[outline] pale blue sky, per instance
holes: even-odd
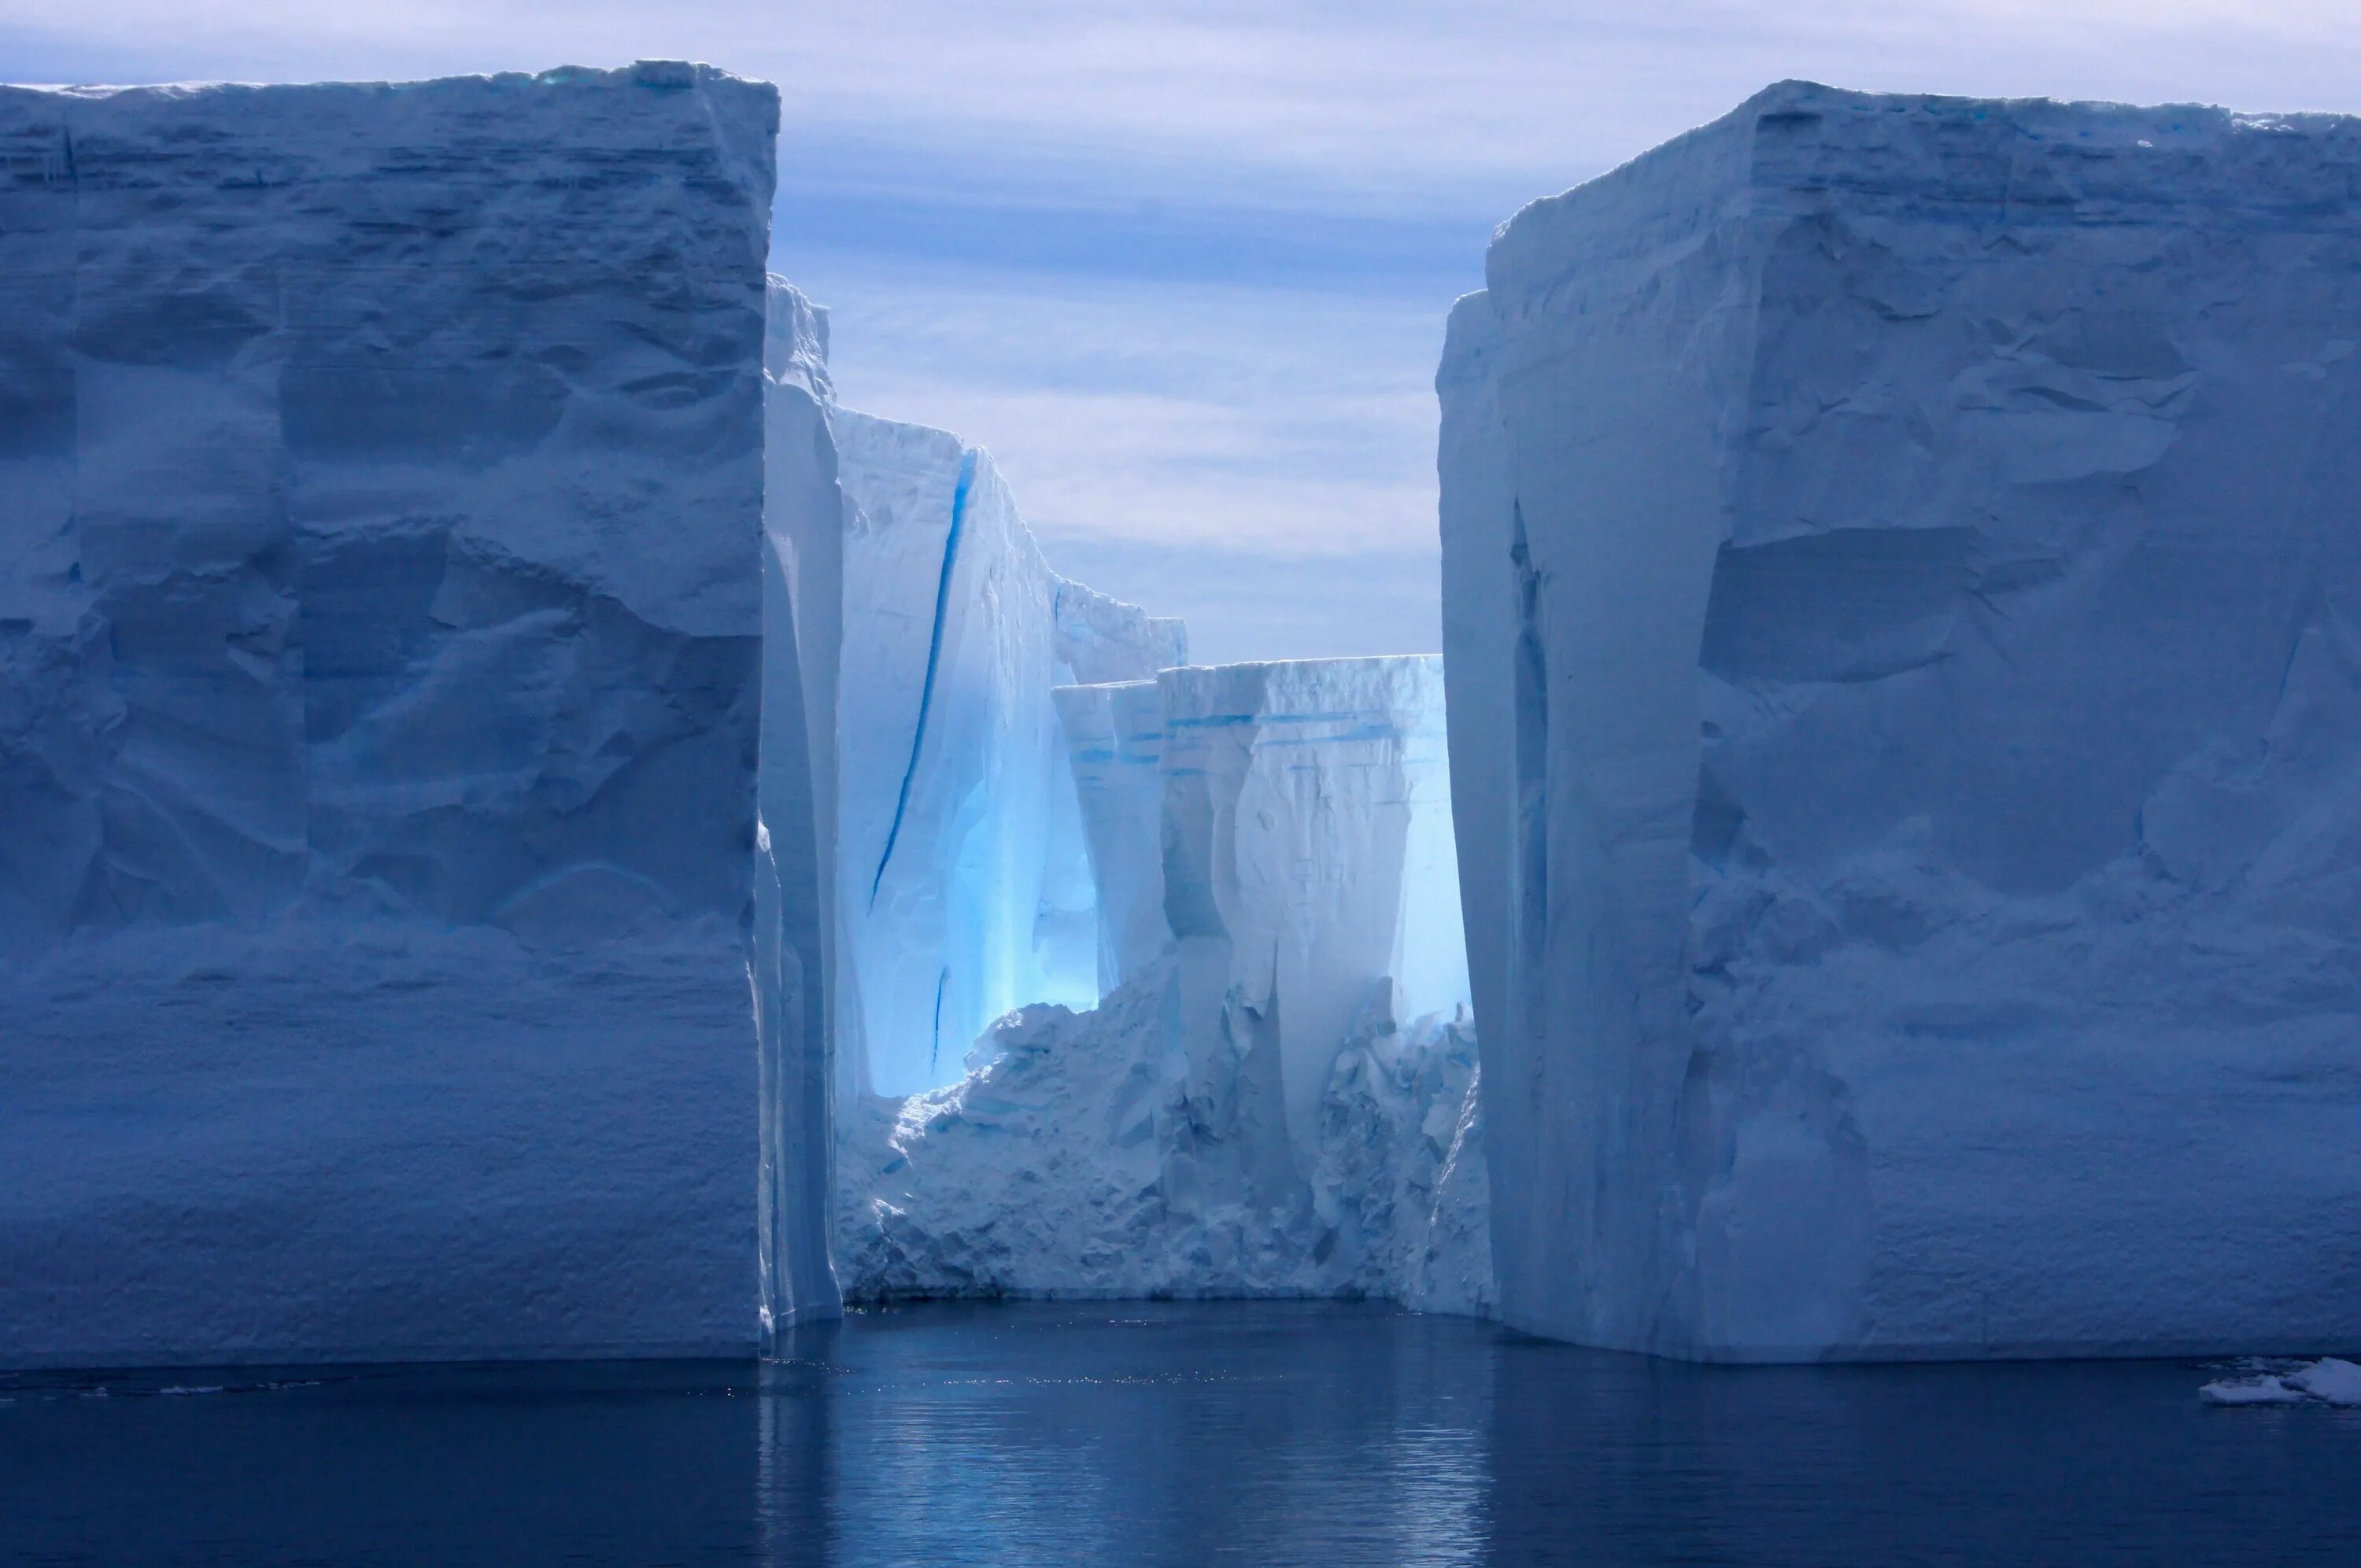
[[[1488,233],[1523,202],[1579,181],[1788,76],[1873,89],[2361,110],[2361,0],[1671,0],[1653,5],[1305,0],[1159,5],[1064,0],[622,4],[618,0],[9,0],[0,17],[0,81],[366,80],[686,56],[779,82],[785,99],[776,265],[832,309],[839,390],[855,407],[950,427],[992,449],[1060,569],[1189,621],[1201,659],[1422,651],[1435,647],[1432,371],[1450,300],[1479,283]]]

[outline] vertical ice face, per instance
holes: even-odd
[[[761,1038],[759,1236],[764,1340],[802,1320],[832,1314],[840,1305],[825,1223],[834,1146],[831,1040],[836,950],[837,709],[842,617],[844,510],[829,415],[826,316],[783,279],[768,281],[763,511],[764,680],[755,887],[754,975]]]
[[[2352,1338],[2361,1264],[2305,1238],[2345,1234],[2361,1190],[2355,929],[2361,909],[2361,545],[2351,501],[2361,487],[2361,124],[2327,117],[1866,96],[1790,83],[1585,187],[1525,209],[1493,243],[1486,294],[1462,303],[1444,370],[1444,537],[1457,784],[1499,817],[1465,824],[1502,1310],[1519,1326],[1606,1345],[1738,1358],[2291,1348]]]
[[[1049,570],[989,455],[946,433],[831,407],[829,417],[842,497],[842,682],[839,690],[838,903],[841,947],[837,1036],[849,1091],[899,1095],[956,1080],[969,1046],[994,1017],[1029,1003],[1093,1003],[1099,994],[1098,920],[1081,809],[1050,690],[1065,679],[1139,674],[1183,648],[1179,627],[1061,579]]]
[[[1093,877],[1100,992],[1105,994],[1152,962],[1172,941],[1165,916],[1160,826],[1164,792],[1161,766],[1164,733],[1160,691],[1155,679],[1145,679],[1101,685],[1060,686],[1053,693],[1067,744]]]
[[[764,284],[776,93],[701,67],[655,65],[391,85],[0,93],[0,1362],[744,1351],[754,1340],[755,1038],[746,986],[762,641]]]
[[[1159,674],[1164,729],[1163,871],[1167,920],[1180,946],[1180,1014],[1191,1080],[1237,1082],[1236,1100],[1219,1113],[1233,1123],[1251,1188],[1270,1202],[1305,1174],[1322,1092],[1341,1042],[1365,1011],[1404,1021],[1467,1003],[1443,718],[1442,661],[1427,656],[1182,667]]]

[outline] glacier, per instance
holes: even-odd
[[[1516,1327],[1598,1345],[1722,1360],[2309,1351],[2354,1342],[2361,1254],[2347,1243],[2361,1194],[2361,122],[2330,116],[1869,95],[1790,82],[1602,178],[1523,209],[1492,241],[1484,291],[1455,308],[1437,382],[1454,781],[1482,1075],[1500,1315]]]
[[[655,64],[393,85],[0,91],[0,1361],[7,1365],[747,1353],[756,1341],[757,1039],[748,987],[763,660],[764,297],[778,95],[703,66]],[[810,906],[809,871],[780,861],[779,897]]]
[[[1033,1004],[1000,1018],[963,1056],[964,1078],[922,1093],[866,1101],[847,1116],[840,1155],[838,1255],[849,1297],[1382,1295],[1435,1310],[1482,1312],[1491,1300],[1487,1176],[1454,857],[1440,660],[1411,657],[1170,668],[1144,680],[1059,689],[1116,981],[1094,1010]]]

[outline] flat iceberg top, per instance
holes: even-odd
[[[350,81],[300,83],[258,83],[204,81],[147,84],[0,84],[0,95],[23,94],[93,101],[148,97],[181,101],[252,94],[396,93],[423,97],[460,94],[485,89],[505,92],[566,88],[632,86],[668,90],[715,86],[744,88],[767,96],[775,105],[777,90],[769,83],[741,77],[710,65],[676,60],[643,60],[615,69],[566,65],[537,72],[493,72],[409,81]]]
[[[2351,231],[2361,225],[2352,194],[2361,178],[2361,117],[2327,114],[2253,115],[2202,105],[2153,106],[1862,93],[1791,80],[1770,86],[1730,113],[1565,192],[1532,203],[1496,232],[1487,272],[1491,288],[1502,291],[1570,272],[1586,260],[1642,253],[1716,218],[1797,213],[1829,203],[1913,220],[1949,214],[2009,224],[2220,223],[2251,228]]]

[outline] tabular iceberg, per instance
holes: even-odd
[[[1490,1299],[1486,1183],[1452,847],[1438,660],[1396,658],[1168,669],[1154,681],[1060,689],[1103,910],[1125,912],[1111,930],[1121,981],[1093,1012],[1031,1006],[999,1021],[968,1055],[962,1081],[901,1101],[868,1101],[847,1124],[840,1191],[839,1261],[853,1296],[970,1294],[1107,1295],[1382,1294],[1442,1310],[1482,1311]],[[1139,906],[1148,887],[1163,890],[1151,929]]]
[[[402,85],[0,93],[0,1361],[70,1363],[743,1351],[753,1343],[756,1055],[746,949],[761,693],[764,283],[777,95],[708,69],[663,64]]]
[[[2361,123],[2328,117],[1871,96],[1790,83],[1585,187],[1525,209],[1493,241],[1486,291],[1456,311],[1441,375],[1447,643],[1461,824],[1503,1316],[1519,1326],[1596,1343],[1725,1359],[2262,1350],[2350,1343],[2361,1327]]]

